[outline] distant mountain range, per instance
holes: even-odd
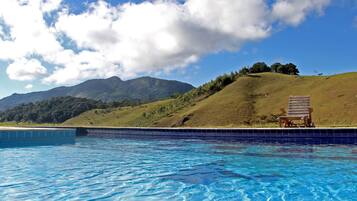
[[[35,92],[24,94],[14,94],[0,100],[0,111],[2,111],[16,106],[21,104],[46,100],[55,97],[69,96],[99,100],[106,102],[116,101],[131,100],[146,102],[154,101],[166,98],[179,93],[184,93],[194,88],[192,85],[177,81],[166,80],[149,77],[143,77],[130,80],[124,81],[117,77],[113,77],[106,79],[99,79],[89,80],[77,85],[69,87],[60,87],[45,91]]]

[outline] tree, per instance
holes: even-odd
[[[299,73],[299,71],[296,65],[291,63],[289,63],[285,65],[286,68],[288,73],[286,74],[294,75],[298,75]]]
[[[278,73],[280,72],[278,71],[283,65],[280,63],[275,63],[271,65],[271,72]]]
[[[249,72],[249,68],[247,67],[243,67],[239,72],[240,75],[247,75]]]
[[[291,63],[285,64],[284,65],[280,63],[273,63],[275,64],[271,65],[271,71],[275,73],[279,73],[293,75],[298,75],[299,73],[299,71],[296,65]]]
[[[266,63],[262,62],[258,62],[256,63],[249,69],[249,73],[258,73],[267,72],[271,72],[271,69]]]

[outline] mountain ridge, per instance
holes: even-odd
[[[22,104],[45,100],[56,97],[69,96],[80,98],[85,98],[107,102],[115,101],[132,100],[146,102],[154,101],[166,98],[178,93],[184,93],[194,88],[191,84],[186,83],[174,80],[167,80],[146,76],[124,81],[116,76],[115,76],[104,79],[96,79],[88,80],[76,85],[70,86],[62,86],[43,91],[32,92],[23,94],[15,93],[7,97],[0,99],[0,111],[2,111],[16,106]]]

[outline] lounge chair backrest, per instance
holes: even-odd
[[[311,109],[310,101],[310,97],[308,96],[291,96],[289,97],[288,110],[288,115],[291,116],[309,116],[311,112],[310,107]]]

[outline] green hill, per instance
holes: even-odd
[[[313,120],[317,126],[357,126],[357,73],[350,73],[331,76],[296,76],[273,73],[262,73],[239,77],[238,76],[237,80],[227,86],[222,90],[214,94],[198,93],[196,89],[176,99],[167,100],[134,107],[117,108],[110,110],[92,110],[65,122],[65,125],[116,126],[139,126],[212,127],[249,127],[256,126],[260,127],[269,126],[277,126],[277,118],[281,113],[280,108],[287,108],[287,103],[289,95],[310,95],[312,100],[313,114]]]

